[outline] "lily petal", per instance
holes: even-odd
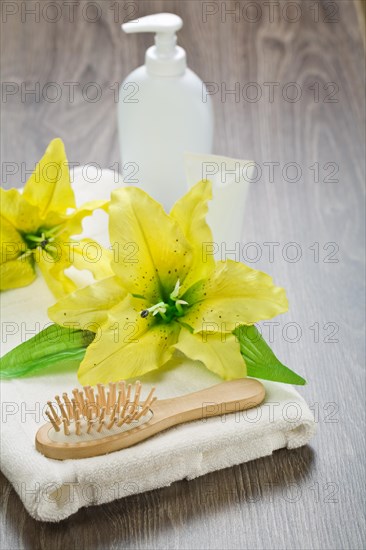
[[[212,199],[212,186],[210,181],[206,180],[202,180],[195,185],[182,197],[174,204],[169,215],[177,221],[185,236],[192,247],[193,251],[193,260],[191,269],[184,282],[182,293],[199,280],[206,278],[213,272],[215,264],[214,256],[204,254],[204,250],[205,244],[212,243],[213,239],[212,233],[210,228],[206,221],[206,217],[208,210],[208,201]]]
[[[65,229],[69,234],[73,235],[77,235],[83,232],[82,223],[84,218],[93,214],[94,210],[99,209],[108,210],[109,202],[108,200],[93,200],[95,201],[90,201],[84,204],[74,212],[67,217],[65,223]]]
[[[126,292],[120,285],[116,276],[113,276],[97,282],[91,285],[78,290],[68,295],[61,299],[54,305],[48,309],[48,314],[51,320],[60,325],[67,326],[73,325],[77,328],[93,330],[90,325],[100,326],[107,321],[109,310],[126,297]]]
[[[40,211],[38,207],[27,202],[23,195],[16,189],[5,190],[0,187],[1,216],[17,229],[25,233],[31,232],[37,230],[40,224]]]
[[[27,258],[19,258],[15,260],[8,261],[0,265],[0,290],[8,290],[29,285],[35,279],[36,275],[33,265],[31,255]]]
[[[64,232],[60,236],[48,245],[50,250],[53,246],[54,252],[52,255],[48,249],[43,250],[39,246],[34,252],[34,257],[43,275],[48,286],[57,299],[76,290],[77,286],[71,278],[66,275],[65,270],[71,266],[79,270],[89,270],[97,280],[112,276],[114,271],[110,268],[111,256],[111,252],[105,249],[98,243],[90,239],[83,239],[80,241],[73,240]]]
[[[113,258],[111,251],[103,247],[94,240],[85,238],[78,241],[72,241],[79,246],[75,246],[72,264],[75,268],[81,270],[85,269],[90,271],[97,280],[103,279],[107,277],[111,277],[114,273],[111,267],[111,262]]]
[[[104,383],[141,376],[147,372],[160,368],[172,355],[172,346],[177,340],[180,328],[178,323],[165,324],[156,322],[154,317],[142,319],[139,312],[146,308],[146,302],[128,295],[125,300],[110,311],[109,319],[102,327],[94,342],[89,346],[78,372],[79,383],[92,385],[100,382]]]
[[[0,253],[0,262],[3,263],[15,259],[23,253],[25,252],[26,246],[20,234],[9,221],[0,216],[0,244],[1,248]]]
[[[233,334],[213,334],[208,332],[207,334],[202,333],[192,334],[184,328],[180,332],[178,343],[174,345],[174,348],[180,351],[191,359],[200,361],[210,370],[224,379],[234,379],[246,376],[246,366],[240,351],[240,345],[236,338]]]
[[[173,290],[178,278],[183,282],[191,267],[192,257],[191,247],[184,236],[177,222],[166,214],[162,206],[141,189],[134,187],[124,187],[113,192],[109,210],[110,214],[110,236],[116,259],[112,263],[112,267],[122,282],[124,287],[132,294],[137,294],[145,297],[151,304],[162,300],[166,301]],[[117,244],[119,249],[114,249]]]
[[[35,251],[35,255],[38,267],[39,267],[47,285],[56,298],[60,298],[76,290],[77,286],[64,272],[67,267],[69,267],[70,262],[66,261],[63,259],[67,254],[64,249],[63,243],[57,242],[58,246],[57,256],[54,258],[45,250],[39,248]]]
[[[265,273],[252,269],[245,265],[231,260],[225,262],[217,262],[217,266],[213,275],[205,281],[201,281],[188,290],[183,297],[191,306],[184,317],[184,321],[194,328],[194,332],[199,332],[209,325],[220,327],[220,331],[229,332],[235,329],[238,324],[252,325],[261,320],[269,319],[288,310],[288,303],[284,288],[275,286],[271,277]]]
[[[61,139],[58,138],[51,141],[46,150],[44,155],[37,165],[33,173],[26,183],[23,194],[24,199],[40,208],[40,212],[42,219],[50,211],[64,214],[68,208],[75,208],[75,197],[71,186],[69,170],[64,145]]]

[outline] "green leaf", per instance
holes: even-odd
[[[242,325],[233,331],[240,343],[240,350],[246,364],[248,376],[268,380],[297,385],[302,385],[306,384],[306,380],[285,366],[279,361],[254,325],[248,326]]]
[[[87,346],[92,342],[95,337],[95,333],[85,330],[77,330],[69,328],[65,328],[55,324],[52,324],[34,337],[19,345],[0,359],[0,377],[9,379],[32,374],[39,371],[56,367],[61,370],[78,367],[85,354]]]

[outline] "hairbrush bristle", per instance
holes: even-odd
[[[138,381],[127,386],[123,380],[116,383],[109,383],[107,391],[103,384],[98,384],[96,388],[89,386],[84,386],[83,391],[76,388],[71,391],[73,396],[71,400],[65,391],[62,395],[62,401],[59,395],[54,396],[59,410],[58,414],[51,401],[47,401],[48,409],[46,413],[56,433],[62,429],[65,436],[75,435],[80,436],[87,434],[108,432],[114,428],[130,424],[134,421],[138,421],[148,413],[151,405],[156,399],[154,395],[155,387],[150,391],[146,399],[142,403],[140,399],[142,384]]]

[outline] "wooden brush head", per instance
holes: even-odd
[[[70,399],[67,393],[62,393],[62,400],[59,395],[55,395],[55,403],[48,401],[48,408],[46,414],[53,428],[49,434],[50,440],[61,443],[67,443],[85,440],[85,436],[90,435],[90,439],[100,438],[106,435],[126,431],[130,426],[134,427],[151,417],[150,405],[157,399],[153,396],[155,388],[152,389],[145,400],[141,402],[140,397],[142,384],[138,381],[133,385],[121,381],[117,383],[110,383],[107,388],[102,384],[98,384],[96,388],[89,386],[84,386],[83,391],[76,388],[72,391],[73,397]]]

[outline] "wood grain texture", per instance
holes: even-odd
[[[2,476],[1,548],[167,549],[266,548],[356,549],[365,547],[363,504],[364,478],[364,285],[364,125],[365,121],[363,19],[359,2],[347,0],[332,2],[301,2],[301,18],[288,11],[282,0],[272,23],[264,2],[258,3],[263,13],[255,24],[243,16],[222,18],[223,2],[213,2],[219,12],[203,21],[203,1],[136,1],[139,15],[168,10],[183,16],[185,24],[178,41],[187,51],[189,65],[202,79],[232,89],[238,81],[244,96],[255,90],[244,85],[257,82],[263,97],[256,102],[215,94],[216,128],[215,152],[255,160],[263,173],[252,186],[244,215],[242,260],[273,275],[277,283],[287,287],[291,311],[277,320],[279,325],[263,325],[263,335],[268,341],[273,330],[272,346],[279,357],[308,379],[308,386],[300,390],[314,410],[319,426],[312,448],[277,452],[270,457],[189,481],[179,482],[168,488],[123,499],[101,507],[84,509],[60,525],[39,524],[29,517],[8,481]],[[145,49],[152,42],[149,36],[124,37],[119,27],[127,13],[123,2],[117,23],[109,1],[99,2],[103,16],[94,24],[80,17],[86,2],[80,2],[72,24],[66,14],[55,24],[10,15],[2,26],[2,80],[20,85],[53,82],[99,83],[103,92],[100,102],[87,103],[75,87],[75,102],[69,102],[66,93],[55,103],[14,94],[2,103],[2,162],[24,162],[30,170],[53,135],[64,138],[71,162],[96,162],[107,168],[118,161],[115,97],[109,87],[142,62]],[[3,179],[5,186],[22,184],[20,175]],[[291,98],[299,88],[302,95],[296,103],[284,99],[282,92]],[[275,94],[272,102],[268,96],[271,85]],[[301,167],[300,181],[294,176]],[[239,2],[241,9],[249,2]]]

